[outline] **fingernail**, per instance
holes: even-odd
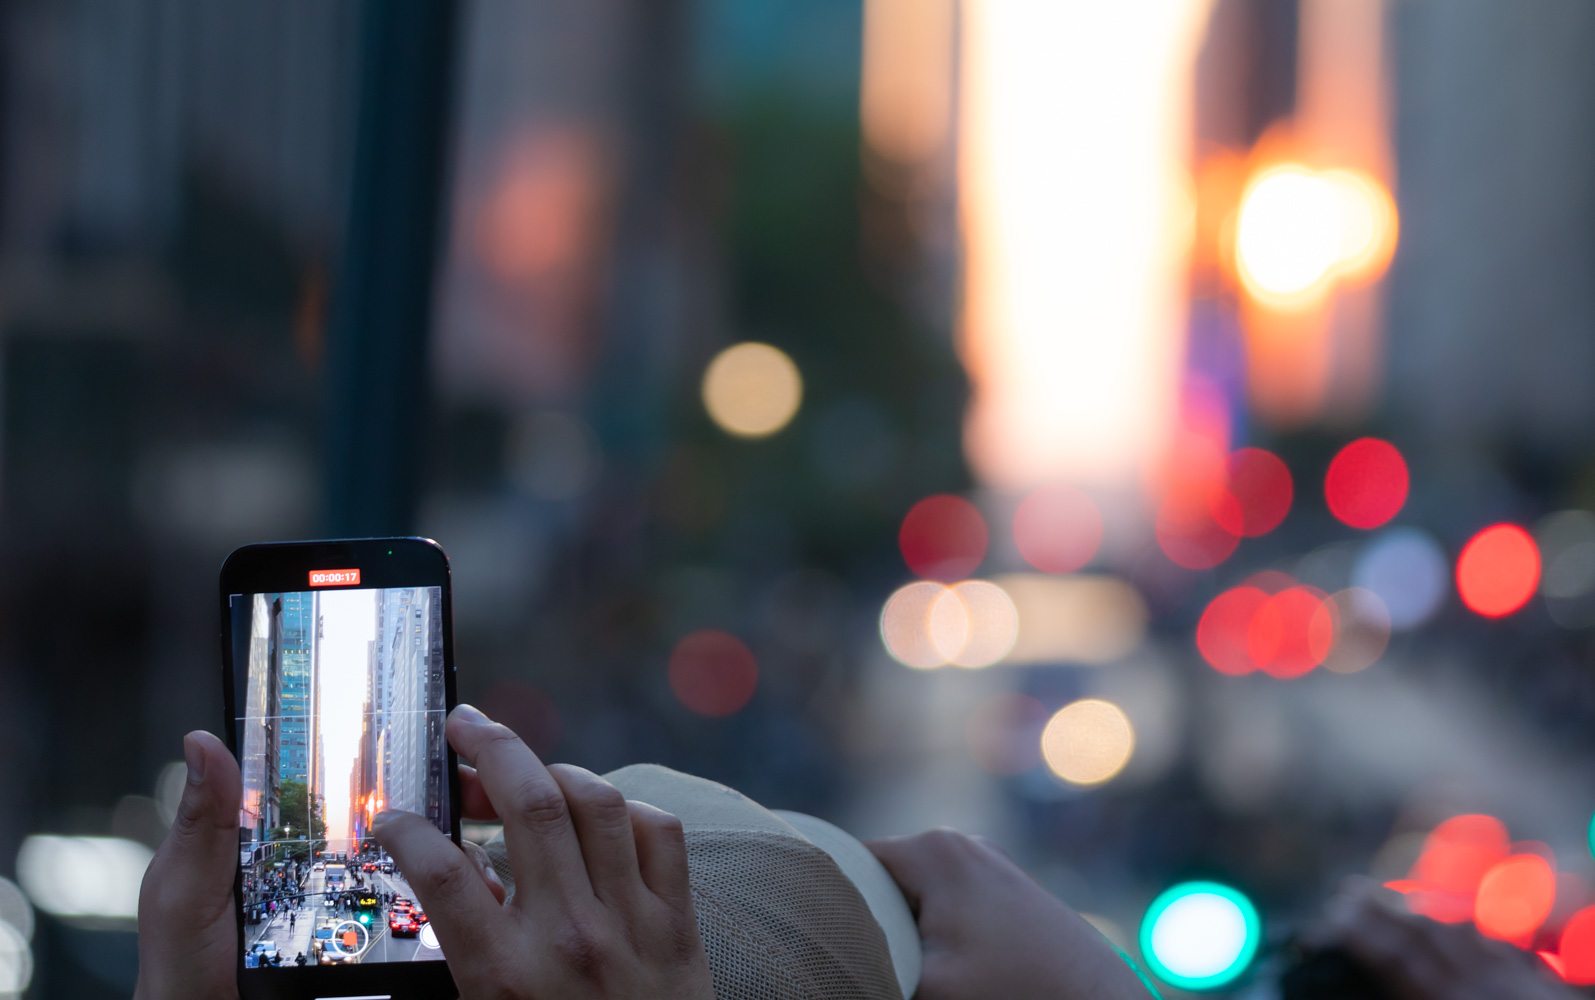
[[[397,811],[391,810],[386,810],[377,813],[373,820],[373,830],[378,830],[391,821],[397,815]]]
[[[187,780],[190,785],[197,786],[203,783],[205,767],[205,759],[203,751],[194,735],[190,733],[184,737],[184,755],[187,771]]]
[[[484,724],[490,722],[487,716],[473,706],[465,703],[461,703],[455,707],[452,714],[459,718],[463,722],[474,725]]]

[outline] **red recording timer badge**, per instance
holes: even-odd
[[[313,588],[333,586],[359,586],[361,575],[358,568],[311,570],[309,574],[309,586]]]

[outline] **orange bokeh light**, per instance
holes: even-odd
[[[1499,819],[1483,814],[1465,814],[1445,820],[1432,831],[1411,873],[1411,879],[1423,888],[1408,894],[1409,903],[1414,911],[1445,923],[1461,923],[1473,918],[1475,894],[1487,872],[1509,856],[1510,844],[1507,829]]]
[[[949,582],[969,577],[985,558],[988,542],[988,529],[980,511],[968,500],[947,494],[937,494],[919,501],[905,515],[899,533],[899,546],[906,564],[917,576]]]
[[[1474,903],[1474,922],[1483,935],[1526,946],[1551,912],[1556,896],[1556,875],[1550,863],[1538,854],[1515,854],[1493,865],[1480,880]]]
[[[687,635],[678,642],[669,659],[668,676],[672,691],[683,705],[697,714],[712,717],[729,716],[742,709],[751,698],[757,685],[757,663],[751,651],[735,636],[719,630],[700,630]]]
[[[1037,570],[1054,573],[1071,573],[1087,565],[1099,549],[1103,533],[1103,520],[1097,505],[1081,490],[1065,485],[1056,485],[1035,490],[1020,503],[1014,514],[1013,533],[1016,546],[1022,558]]]
[[[1347,444],[1332,460],[1325,478],[1325,495],[1329,510],[1336,518],[1351,527],[1366,530],[1385,524],[1399,512],[1408,497],[1409,473],[1405,460],[1394,444],[1375,438],[1362,438]]]
[[[1493,618],[1506,616],[1520,609],[1533,595],[1538,585],[1541,571],[1541,557],[1537,544],[1529,533],[1518,525],[1498,524],[1482,530],[1467,543],[1458,558],[1456,570],[1456,584],[1464,604],[1471,610],[1483,616]]]

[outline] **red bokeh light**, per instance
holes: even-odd
[[[984,519],[974,504],[962,498],[946,494],[937,494],[919,501],[905,515],[899,533],[899,546],[905,561],[912,572],[923,578],[952,582],[969,577],[985,557],[988,544],[988,530]]]
[[[1388,442],[1373,438],[1362,438],[1347,444],[1331,461],[1325,479],[1325,496],[1329,510],[1339,520],[1351,527],[1366,530],[1385,524],[1399,512],[1408,497],[1409,474],[1406,462],[1397,448]]]
[[[1503,617],[1520,609],[1533,595],[1538,585],[1541,569],[1541,557],[1535,540],[1521,527],[1510,524],[1498,524],[1482,530],[1467,543],[1458,558],[1456,570],[1456,584],[1463,603],[1471,610],[1485,617]]]
[[[1247,633],[1247,653],[1258,668],[1271,676],[1286,679],[1302,676],[1324,661],[1333,645],[1336,616],[1325,595],[1313,587],[1298,585],[1283,590],[1269,597],[1254,614]]]
[[[1228,532],[1243,537],[1259,537],[1277,528],[1285,519],[1293,500],[1293,480],[1285,463],[1273,453],[1257,448],[1243,448],[1229,455],[1227,489],[1211,503],[1212,517]]]
[[[1563,965],[1564,976],[1568,982],[1582,985],[1595,984],[1595,905],[1579,910],[1565,924],[1560,940],[1559,957]]]
[[[668,675],[672,691],[683,705],[697,714],[713,717],[729,716],[742,709],[751,698],[757,685],[757,663],[751,651],[736,637],[719,630],[700,630],[683,637],[676,645],[669,660]]]
[[[1252,622],[1258,611],[1270,598],[1263,590],[1252,586],[1238,586],[1225,591],[1209,602],[1196,627],[1196,645],[1203,658],[1218,672],[1229,675],[1244,675],[1258,668],[1248,651],[1248,638]]]
[[[1474,903],[1474,922],[1483,935],[1526,946],[1532,940],[1532,936],[1551,913],[1556,893],[1556,875],[1549,861],[1536,854],[1515,854],[1497,863],[1486,872],[1480,881]]]
[[[1178,501],[1166,500],[1160,507],[1155,526],[1156,537],[1160,548],[1168,559],[1176,565],[1189,570],[1209,569],[1221,563],[1236,550],[1240,537],[1227,529],[1212,516],[1206,506],[1194,507]]]
[[[1409,903],[1414,911],[1445,923],[1461,923],[1473,918],[1475,896],[1486,873],[1509,856],[1510,842],[1506,827],[1496,817],[1480,814],[1467,814],[1450,818],[1436,826],[1426,840],[1424,848],[1413,868],[1410,878],[1423,888],[1409,895]]]
[[[1102,517],[1095,503],[1083,492],[1072,487],[1060,485],[1035,490],[1020,503],[1014,514],[1013,533],[1016,546],[1022,558],[1037,570],[1053,573],[1071,573],[1084,567],[1095,555],[1101,543],[1103,531]]]

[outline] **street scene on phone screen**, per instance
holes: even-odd
[[[243,797],[239,813],[245,967],[352,964],[440,960],[443,956],[424,911],[403,875],[370,835],[373,819],[386,808],[418,813],[449,833],[443,642],[440,588],[420,587],[272,593],[234,596],[235,638],[235,668],[247,665],[236,696]]]

